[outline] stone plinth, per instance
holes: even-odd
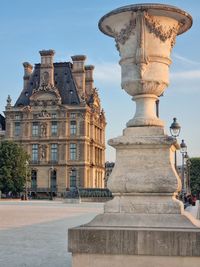
[[[132,98],[136,103],[136,111],[134,116],[127,124],[122,136],[109,140],[109,144],[116,149],[116,163],[108,182],[108,186],[115,198],[105,204],[104,213],[96,216],[89,224],[69,230],[69,249],[73,257],[73,267],[106,267],[110,266],[121,267],[158,267],[162,266],[183,267],[194,265],[200,262],[200,221],[196,220],[184,212],[183,204],[177,199],[177,195],[181,188],[181,181],[174,167],[174,153],[178,146],[176,140],[166,135],[164,131],[164,123],[156,115],[155,103],[159,96],[162,95],[169,83],[169,67],[171,63],[170,54],[176,40],[176,36],[188,30],[192,24],[192,17],[184,11],[172,6],[156,4],[139,4],[119,8],[105,15],[99,22],[99,27],[102,32],[114,38],[121,57],[120,61],[122,77],[122,87]]]
[[[84,266],[91,267],[108,267],[112,266],[121,267],[128,267],[132,266],[137,267],[141,267],[145,266],[152,267],[158,267],[162,266],[167,267],[183,267],[194,266],[200,262],[200,230],[188,229],[172,229],[168,228],[162,229],[156,228],[152,229],[132,228],[91,228],[86,226],[69,230],[69,251],[71,251],[73,256],[73,267],[80,267]]]

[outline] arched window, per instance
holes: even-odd
[[[37,189],[37,171],[36,170],[32,170],[31,173],[31,191],[36,191]]]
[[[57,171],[56,170],[52,170],[51,173],[51,190],[52,192],[56,192],[57,188]]]

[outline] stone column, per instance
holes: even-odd
[[[176,197],[181,188],[181,181],[174,167],[173,161],[174,151],[178,146],[175,139],[165,134],[164,129],[164,122],[156,116],[155,107],[155,102],[169,84],[169,66],[171,62],[170,54],[175,42],[176,36],[188,30],[192,24],[192,17],[184,11],[172,6],[157,4],[138,4],[119,8],[105,15],[99,22],[99,28],[104,33],[115,38],[117,48],[120,54],[122,87],[132,98],[136,103],[136,111],[134,116],[127,124],[122,136],[109,140],[109,144],[116,149],[116,163],[108,182],[108,186],[115,198],[105,204],[104,213],[97,216],[91,222],[84,226],[69,231],[69,248],[73,255],[73,267],[86,266],[119,266],[130,267],[134,261],[134,267],[151,266],[166,266],[179,267],[187,266],[190,262],[197,263],[195,256],[200,256],[200,244],[198,240],[200,236],[200,223],[184,213],[183,204]],[[186,232],[188,239],[184,242]]]

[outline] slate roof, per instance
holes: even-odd
[[[1,130],[5,130],[5,117],[0,114],[0,122],[1,128],[0,126]]]
[[[59,63],[54,63],[54,83],[55,87],[57,87],[61,97],[62,104],[71,105],[78,105],[80,104],[80,100],[77,91],[77,87],[72,75],[72,63],[70,62],[63,62]],[[22,91],[20,95],[15,104],[15,107],[21,105],[26,106],[30,104],[30,99],[29,99],[32,94],[33,89],[39,88],[38,87],[40,83],[40,65],[42,64],[35,64],[35,67],[30,79],[28,88]]]

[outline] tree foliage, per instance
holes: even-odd
[[[2,191],[2,193],[6,194],[11,191],[13,195],[17,195],[19,193],[23,191],[27,173],[27,168],[26,163],[29,158],[28,154],[23,149],[21,146],[13,142],[9,141],[4,141],[0,143],[0,191]]]
[[[190,174],[190,179],[191,191],[193,195],[195,195],[199,196],[200,194],[200,158],[191,158],[190,161],[191,161]]]

